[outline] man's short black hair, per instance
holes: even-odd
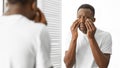
[[[25,5],[29,3],[31,3],[37,0],[6,0],[9,2],[7,3],[13,4],[20,3],[21,5]]]
[[[89,4],[82,4],[78,9],[77,11],[80,11],[78,10],[82,8],[89,9],[93,12],[93,17],[95,14],[95,10],[93,6]]]

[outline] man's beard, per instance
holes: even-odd
[[[81,23],[80,25],[79,23],[79,30],[85,34],[87,33],[87,29],[85,25],[86,24]]]

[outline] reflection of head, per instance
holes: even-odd
[[[18,3],[22,5],[30,4],[34,2],[35,1],[37,0],[8,0],[8,3],[13,4],[17,4]]]
[[[82,4],[78,9],[77,11],[80,11],[78,10],[82,8],[85,9],[90,9],[92,12],[94,18],[95,12],[95,11],[94,7],[88,4]]]

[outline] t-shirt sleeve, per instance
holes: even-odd
[[[110,34],[108,32],[104,37],[104,39],[102,41],[101,50],[103,53],[107,53],[112,54],[112,38]]]
[[[38,66],[40,65],[38,64],[42,62],[43,63],[43,68],[49,68],[50,68],[51,64],[50,54],[51,50],[50,43],[50,38],[46,27],[45,25],[42,29],[41,33],[40,34],[39,40],[40,42],[40,46],[37,51],[37,55],[36,59],[37,57],[36,61],[37,59],[36,65],[37,63],[37,68],[42,68],[42,67]],[[41,55],[43,59],[39,60],[39,59]],[[38,54],[40,53],[41,53],[42,51],[42,55]],[[42,60],[43,61],[41,61],[41,60]],[[40,51],[41,51],[41,52],[40,52]]]

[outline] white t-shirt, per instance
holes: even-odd
[[[83,34],[78,28],[78,37],[77,41],[76,54],[76,61],[74,65],[74,68],[99,68],[95,62],[92,52],[90,46],[88,39],[86,34]],[[112,52],[112,41],[110,33],[102,31],[98,29],[97,29],[95,34],[95,38],[100,48],[100,49],[103,53],[107,53],[111,54]],[[69,45],[71,40],[71,36],[69,38],[67,37],[68,38],[66,42],[67,46],[67,50],[69,47]],[[68,34],[70,35],[72,34]]]
[[[39,23],[35,23],[32,21],[31,21],[25,17],[21,15],[15,14],[16,15],[2,16],[0,18],[0,68],[46,68],[50,67],[50,41],[47,29],[45,25]]]

